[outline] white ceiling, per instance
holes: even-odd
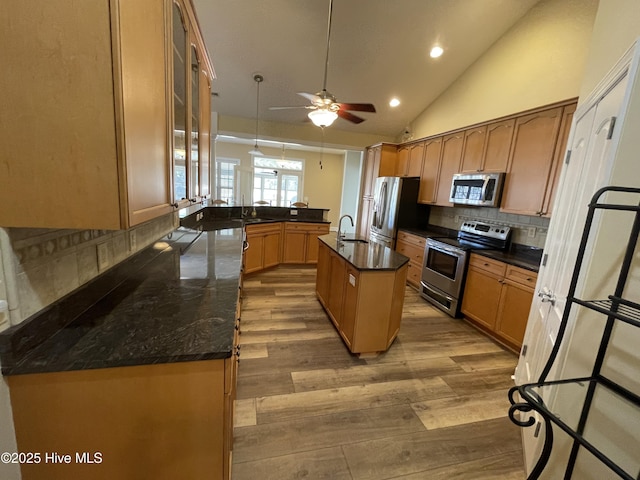
[[[334,0],[327,88],[342,103],[374,103],[378,113],[355,113],[367,120],[356,125],[339,118],[330,128],[379,135],[396,136],[539,0]],[[322,89],[326,47],[326,37],[329,0],[192,0],[217,76],[213,84],[212,109],[222,115],[255,119],[256,101],[256,84],[252,77],[257,72],[265,76],[260,88],[260,120],[298,124],[305,122],[308,111],[303,109],[270,111],[268,106],[309,105],[297,92],[316,93]],[[429,58],[428,51],[435,43],[444,47],[444,55],[436,60]],[[394,95],[402,101],[394,110],[388,103]]]

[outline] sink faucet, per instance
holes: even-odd
[[[342,221],[346,216],[347,219],[348,217],[351,222],[352,227],[354,226],[354,222],[352,217],[350,215],[346,214],[340,217],[339,222],[338,235],[338,239],[341,239],[345,237],[345,235],[342,231],[341,225]]]

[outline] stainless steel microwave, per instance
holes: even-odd
[[[473,174],[454,174],[452,182],[450,197],[449,201],[455,204],[460,204],[481,206],[498,207],[505,175],[504,173],[475,173]]]

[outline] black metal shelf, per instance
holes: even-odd
[[[623,405],[634,412],[634,418],[640,418],[640,395],[617,383],[602,372],[608,346],[615,324],[619,321],[635,327],[640,327],[640,305],[623,297],[628,276],[638,243],[640,228],[640,189],[623,187],[606,187],[597,191],[591,200],[561,323],[553,349],[537,382],[511,388],[509,392],[510,407],[508,416],[517,426],[528,427],[536,424],[535,417],[525,415],[532,411],[539,413],[545,422],[545,438],[541,454],[528,479],[536,480],[543,472],[551,455],[553,444],[553,425],[558,427],[574,440],[565,471],[565,479],[571,479],[580,449],[585,449],[623,480],[640,480],[640,467],[635,455],[631,462],[628,454],[610,445],[602,438],[597,438],[587,427],[591,409],[606,397],[614,404]],[[574,297],[593,224],[594,216],[597,210],[608,211],[613,210],[634,213],[634,219],[618,274],[615,292],[606,299],[596,300],[585,300]],[[604,331],[590,377],[547,381],[547,377],[555,362],[563,340],[572,310],[577,305],[603,315]],[[635,195],[636,205],[600,202],[601,197],[610,192]],[[557,401],[559,398],[569,398],[570,402]],[[518,393],[521,400],[515,398]]]

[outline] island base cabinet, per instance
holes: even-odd
[[[12,376],[6,377],[9,385],[18,452],[40,452],[41,460],[39,464],[22,464],[22,480],[61,480],[87,478],[94,480],[133,479],[165,480],[186,479],[223,479],[225,474],[224,443],[225,417],[230,413],[225,410],[225,360],[200,361]],[[69,463],[50,463],[44,458],[45,452],[71,456]]]
[[[384,352],[389,348],[399,331],[401,321],[408,267],[407,263],[396,270],[358,270],[320,241],[316,289],[318,298],[328,314],[350,351],[359,354]]]

